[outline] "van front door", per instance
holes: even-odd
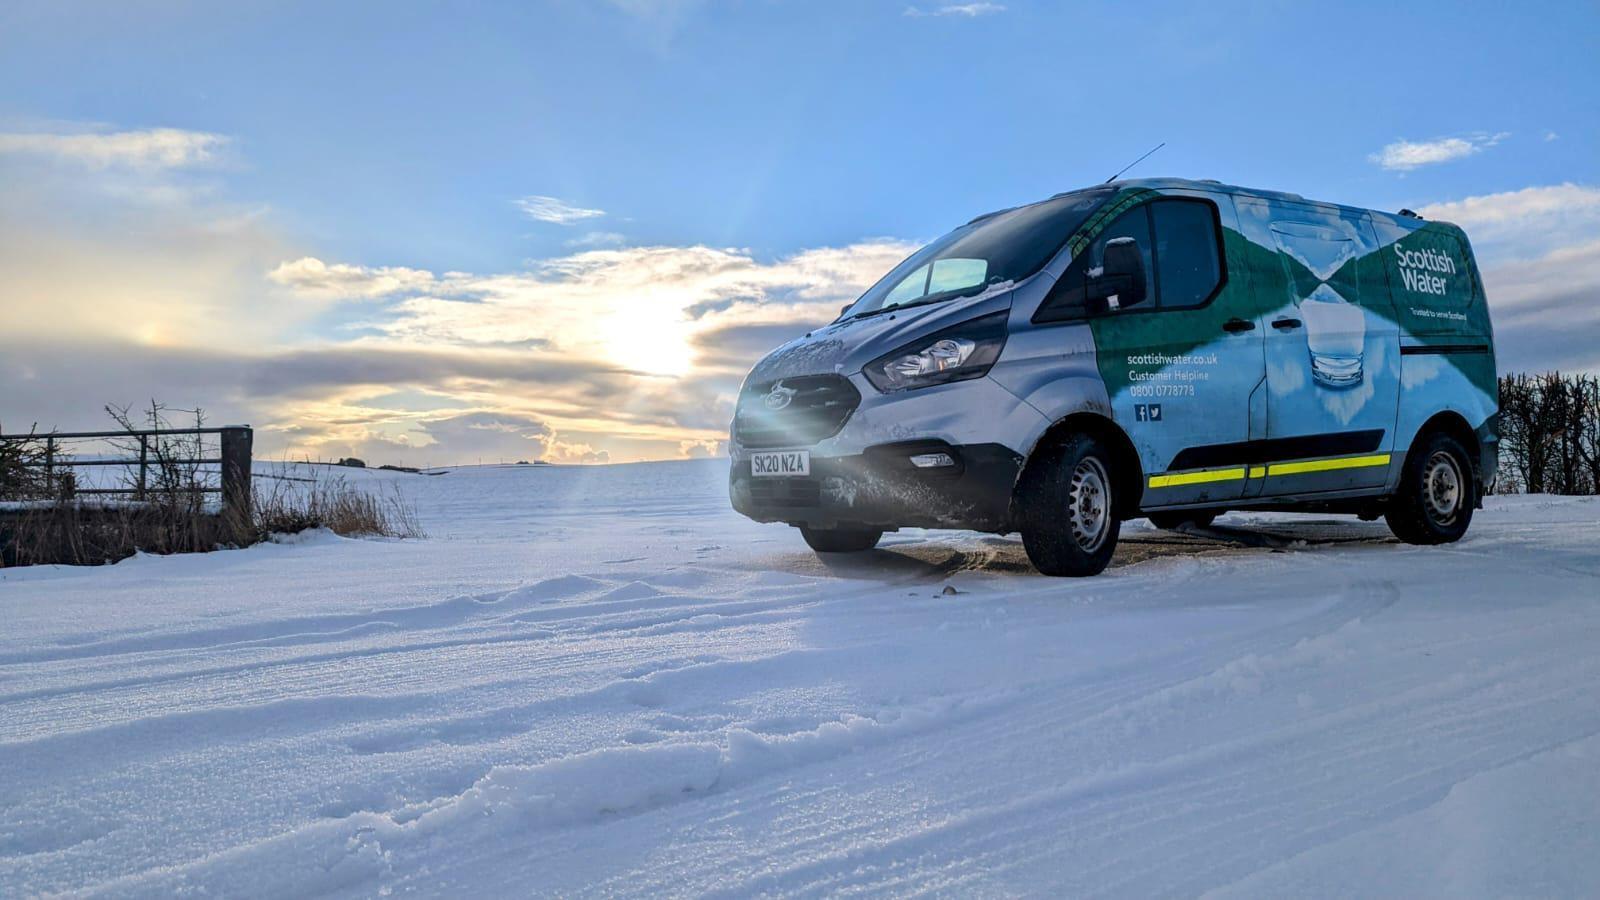
[[[1100,233],[1063,276],[1057,287],[1068,296],[1101,267],[1104,247],[1113,240],[1132,238],[1143,252],[1148,296],[1144,303],[1090,317],[1098,365],[1116,419],[1137,448],[1146,479],[1142,505],[1147,508],[1191,504],[1223,504],[1244,496],[1246,470],[1236,457],[1196,452],[1197,448],[1245,447],[1262,427],[1262,417],[1251,415],[1251,401],[1264,379],[1263,332],[1252,298],[1231,197],[1222,194],[1186,192],[1156,195],[1128,209]]]
[[[1306,204],[1239,198],[1239,210],[1248,237],[1275,257],[1276,265],[1259,266],[1257,288],[1268,311],[1264,316],[1267,371],[1267,436],[1252,455],[1249,492],[1253,496],[1290,496],[1383,486],[1388,474],[1399,395],[1398,333],[1374,229],[1366,213]]]

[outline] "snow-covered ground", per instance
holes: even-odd
[[[1015,539],[929,532],[891,534],[876,552],[822,563],[787,528],[749,524],[726,509],[723,461],[588,468],[468,468],[435,476],[351,473],[414,497],[428,540],[352,541],[319,534],[231,553],[131,560],[108,568],[0,571],[0,896],[69,891],[114,895],[506,894],[754,894],[1329,895],[1595,895],[1600,873],[1600,502],[1570,498],[1493,498],[1461,544],[1424,550],[1392,543],[1382,524],[1319,516],[1229,516],[1222,525],[1273,538],[1250,547],[1127,525],[1115,567],[1095,580],[1052,580],[1033,575]]]

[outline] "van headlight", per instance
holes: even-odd
[[[1004,347],[1009,310],[1002,311],[973,319],[923,338],[875,360],[863,369],[863,373],[878,390],[888,393],[981,377],[989,371]]]

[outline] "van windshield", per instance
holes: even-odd
[[[996,213],[964,225],[910,255],[843,312],[841,319],[862,316],[910,305],[920,305],[978,293],[992,286],[1020,281],[1037,272],[1058,252],[1074,231],[1112,194],[1110,188],[1095,188]]]

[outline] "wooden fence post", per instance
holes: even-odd
[[[242,529],[248,527],[251,517],[251,475],[253,431],[247,427],[224,427],[221,431],[221,484],[224,515],[234,527]]]

